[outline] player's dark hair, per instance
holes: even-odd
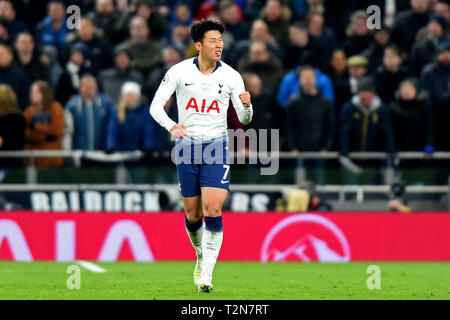
[[[193,24],[191,28],[191,36],[194,42],[202,42],[205,36],[206,32],[213,30],[217,30],[218,31],[222,34],[225,30],[225,29],[224,25],[219,22],[211,20],[207,20],[203,19],[199,22]]]

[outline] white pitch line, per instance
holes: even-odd
[[[103,273],[107,271],[107,270],[93,263],[86,261],[81,260],[76,262],[78,263],[78,264],[87,269],[95,273]]]

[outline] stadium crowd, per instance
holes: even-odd
[[[193,21],[209,18],[221,21],[225,26],[223,60],[242,74],[247,89],[251,94],[255,114],[249,128],[281,128],[281,149],[305,151],[338,150],[344,155],[352,151],[422,151],[431,156],[435,150],[450,151],[450,7],[448,1],[438,0],[218,0],[214,1],[174,0],[52,0],[46,1],[0,0],[0,150],[37,149],[126,150],[161,151],[170,149],[169,135],[149,116],[148,107],[166,71],[173,65],[197,54],[189,34]],[[381,26],[372,30],[368,26],[366,8],[374,3],[381,9]],[[72,29],[73,19],[66,10],[69,5],[77,5],[81,10],[79,25]],[[59,166],[63,164],[62,159],[38,159],[39,167]],[[176,100],[172,98],[165,108],[173,120],[177,118]],[[241,127],[233,109],[229,108],[229,127]]]

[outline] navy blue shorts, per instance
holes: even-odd
[[[193,142],[188,138],[177,140],[175,146],[175,160],[177,168],[180,190],[182,197],[193,197],[201,194],[201,187],[213,187],[225,189],[229,191],[230,171],[230,164],[228,146],[228,141],[227,137],[215,139],[209,142]]]

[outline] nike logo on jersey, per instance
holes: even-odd
[[[185,86],[189,86],[195,84],[193,83],[185,83]]]
[[[229,183],[229,180],[225,181],[222,179],[221,182],[222,184]]]

